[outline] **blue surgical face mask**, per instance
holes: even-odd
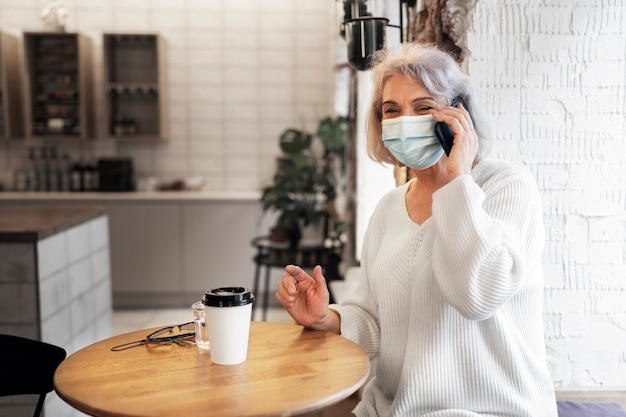
[[[444,151],[437,138],[434,130],[435,122],[431,115],[424,115],[422,116],[403,116],[390,119],[386,119],[382,121],[382,137],[384,145],[393,155],[398,161],[407,166],[414,169],[421,170],[431,167],[440,159]]]

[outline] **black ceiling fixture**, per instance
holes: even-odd
[[[348,61],[351,67],[357,70],[362,71],[370,69],[371,61],[375,52],[386,47],[386,29],[388,26],[398,28],[400,32],[400,42],[404,42],[403,18],[404,12],[406,7],[415,7],[416,0],[398,0],[399,10],[399,25],[395,25],[389,24],[389,19],[384,17],[376,17],[372,15],[372,0],[343,0],[344,19],[341,25],[341,34],[345,37],[347,44],[347,49]]]

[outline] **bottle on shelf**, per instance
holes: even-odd
[[[21,167],[13,171],[13,181],[12,190],[16,192],[21,192],[28,191],[28,171],[25,167]]]
[[[124,117],[119,115],[114,119],[113,123],[112,130],[114,136],[120,136],[124,135]]]
[[[40,191],[41,175],[40,176],[39,164],[37,160],[36,150],[34,147],[30,147],[28,151],[28,172],[27,176],[26,187],[28,191]]]
[[[46,163],[47,191],[55,192],[59,191],[59,161],[57,157],[57,149],[54,147],[50,147],[48,151]]]
[[[30,166],[30,162],[29,155],[24,155],[21,159],[19,167],[13,171],[13,179],[12,190],[18,192],[22,192],[29,191]]]
[[[123,116],[118,115],[114,120],[112,125],[112,129],[113,135],[118,137],[123,136],[134,136],[137,132],[137,125],[135,120],[129,117]]]
[[[64,153],[59,161],[58,167],[59,191],[66,192],[71,190],[70,186],[70,182],[71,166],[68,154]]]
[[[97,171],[94,158],[90,158],[83,166],[83,190],[88,192],[93,191],[97,191],[98,185]]]
[[[136,134],[137,132],[137,128],[135,120],[131,118],[126,118],[124,122],[124,129],[125,135],[132,136]]]
[[[82,156],[81,159],[73,163],[71,168],[70,183],[70,191],[79,192],[84,190],[83,181],[83,175],[84,169],[82,161]]]

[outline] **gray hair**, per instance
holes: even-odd
[[[418,83],[427,91],[435,97],[444,97],[449,103],[458,96],[462,97],[468,111],[472,117],[479,140],[479,147],[476,157],[476,161],[488,154],[489,142],[489,128],[484,116],[476,104],[476,98],[468,76],[464,74],[459,66],[450,55],[434,46],[415,43],[404,43],[388,49],[378,51],[374,58],[372,70],[373,86],[370,105],[366,118],[366,134],[368,155],[375,161],[398,165],[399,163],[384,146],[381,138],[382,134],[382,95],[385,84],[390,77],[397,74],[401,74]]]

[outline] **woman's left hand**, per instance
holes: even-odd
[[[450,181],[461,175],[470,174],[478,149],[478,137],[475,131],[471,117],[463,105],[459,103],[456,107],[448,106],[437,109],[432,115],[436,122],[444,122],[450,126],[454,134],[453,145],[448,157],[447,168],[448,177]]]

